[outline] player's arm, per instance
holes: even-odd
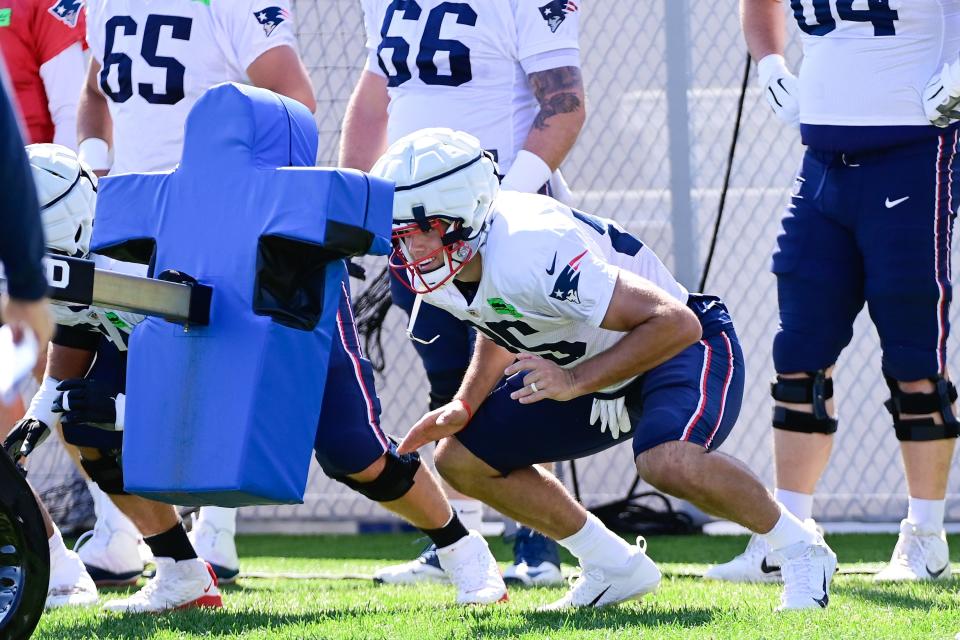
[[[106,98],[99,89],[99,74],[101,65],[92,57],[89,63],[85,82],[82,88],[78,105],[77,124],[78,154],[81,160],[89,164],[98,176],[106,175],[110,168],[109,150],[112,146],[112,120]]]
[[[344,119],[338,163],[340,167],[369,171],[377,160],[387,149],[387,109],[389,102],[386,77],[364,70],[349,100]]]
[[[478,332],[471,361],[458,391],[451,402],[424,415],[410,430],[397,449],[400,454],[412,452],[429,443],[451,436],[465,428],[475,412],[503,377],[505,368],[515,359],[515,355]]]
[[[16,423],[4,441],[3,446],[10,455],[26,457],[42,442],[48,437],[51,429],[57,424],[58,416],[54,410],[54,401],[60,394],[57,387],[62,380],[83,377],[89,369],[94,359],[95,351],[87,347],[74,347],[56,343],[56,339],[49,347],[45,375],[23,418]],[[80,329],[60,326],[58,330],[58,337],[70,332],[79,335]]]
[[[600,326],[605,329],[625,333],[623,337],[608,349],[565,370],[552,362],[530,354],[523,354],[505,371],[508,376],[526,369],[523,388],[510,395],[525,405],[544,399],[567,400],[598,391],[643,373],[670,359],[700,339],[701,325],[695,314],[681,302],[653,283],[635,274],[620,269],[611,299]],[[537,391],[532,390],[531,383],[536,383]]]
[[[474,349],[471,360],[460,387],[455,396],[455,400],[465,402],[471,411],[476,411],[493,390],[503,377],[505,368],[515,360],[515,355],[478,331],[476,338]]]
[[[786,37],[785,9],[781,0],[740,0],[741,22],[744,37],[751,55],[757,62],[759,84],[770,107],[782,122],[795,127],[799,127],[799,86],[797,78],[787,67],[783,54],[785,49]]]
[[[522,149],[504,178],[502,187],[512,190],[534,192],[550,179],[552,172],[558,168],[574,144],[585,121],[585,94],[580,68],[576,66],[563,66],[533,72],[528,75],[528,81],[540,107]]]
[[[293,47],[287,46],[276,46],[259,55],[246,69],[247,75],[253,85],[270,90],[298,101],[305,105],[312,113],[317,112],[313,86],[303,62]]]
[[[771,54],[783,55],[785,50],[786,32],[784,7],[781,0],[740,0],[740,16],[743,33],[749,52],[757,62]]]
[[[54,127],[54,135],[53,142],[75,150],[77,145],[77,118],[78,102],[84,75],[85,63],[81,44],[74,43],[40,66],[39,71],[47,98],[48,108]]]

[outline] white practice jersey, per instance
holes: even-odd
[[[77,328],[93,333],[100,333],[108,339],[121,351],[126,351],[129,336],[135,326],[141,322],[145,316],[128,312],[104,309],[96,306],[76,306],[59,303],[52,303],[51,310],[58,326]],[[148,266],[140,264],[119,261],[98,254],[91,254],[90,258],[98,269],[142,277],[147,276]]]
[[[525,140],[540,109],[526,78],[531,73],[564,66],[579,66],[578,33],[580,0],[466,0],[458,2],[435,0],[362,0],[368,52],[366,70],[387,77],[389,98],[388,143],[425,127],[446,127],[469,132],[480,140],[482,146],[495,154],[502,172],[506,173]]]
[[[922,91],[931,78],[939,72],[947,61],[955,61],[960,51],[960,0],[792,0],[789,4],[800,29],[803,47],[803,61],[800,73],[800,120],[805,124],[852,126],[929,125],[922,103]]]
[[[624,333],[600,328],[612,297],[619,270],[632,272],[652,282],[677,299],[686,302],[689,293],[675,279],[655,253],[611,220],[581,213],[544,196],[514,192],[501,192],[497,199],[486,244],[481,249],[483,268],[477,293],[469,304],[455,284],[451,283],[422,297],[424,301],[444,309],[456,317],[472,324],[501,346],[515,353],[533,353],[570,367],[609,348],[622,337]],[[611,392],[626,386],[632,380],[625,380],[602,391]]]
[[[224,82],[248,82],[246,70],[261,54],[278,45],[297,46],[288,0],[88,0],[87,38],[92,54],[101,67],[100,88],[106,96],[113,122],[113,173],[139,172],[171,169],[180,161],[186,117],[197,99],[211,86]]]

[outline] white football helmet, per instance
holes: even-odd
[[[77,257],[84,257],[89,253],[96,203],[97,177],[87,165],[81,162],[73,151],[63,146],[54,144],[31,144],[26,147],[40,206],[47,250]]]
[[[490,154],[484,151],[476,138],[464,132],[443,128],[430,128],[417,131],[395,141],[370,171],[372,175],[396,182],[393,210],[393,232],[394,251],[390,260],[390,268],[396,272],[405,271],[408,277],[399,279],[416,293],[421,294],[436,290],[450,281],[477,252],[484,242],[488,231],[492,204],[500,189],[497,166]],[[443,245],[426,255],[414,257],[408,243],[415,236],[436,231],[440,236]]]

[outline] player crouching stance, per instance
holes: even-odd
[[[687,293],[652,252],[613,221],[578,212],[544,196],[499,191],[495,164],[471,135],[446,129],[426,129],[398,140],[376,164],[372,173],[395,181],[393,268],[405,270],[412,287],[425,300],[478,327],[479,333],[471,365],[454,401],[425,415],[411,430],[399,449],[402,453],[443,438],[435,456],[439,472],[457,489],[556,539],[580,561],[582,573],[565,596],[545,608],[603,607],[654,592],[662,575],[646,554],[644,540],[630,546],[579,505],[557,480],[533,465],[586,456],[617,444],[620,434],[634,430],[633,444],[639,476],[657,488],[759,533],[786,558],[781,609],[825,608],[837,558],[818,533],[806,527],[775,502],[760,482],[737,460],[714,451],[728,435],[739,413],[743,387],[743,358],[730,317],[719,298]]]

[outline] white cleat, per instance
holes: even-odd
[[[384,567],[376,571],[373,578],[374,582],[385,584],[447,583],[449,579],[440,564],[435,545],[431,544],[414,560],[401,564]]]
[[[93,530],[81,535],[74,547],[89,572],[92,579],[99,586],[122,586],[135,584],[143,572],[144,564],[140,550],[142,539],[137,531],[128,527],[115,527],[111,521],[97,520]]]
[[[437,550],[438,559],[449,579],[457,588],[456,604],[490,604],[507,600],[508,596],[506,587],[497,564],[490,551],[485,539],[476,531],[470,531],[468,535],[451,545]]]
[[[68,550],[51,558],[50,581],[45,605],[45,609],[55,609],[63,607],[86,607],[94,605],[98,602],[98,592],[95,584],[77,554]]]
[[[188,536],[198,556],[210,564],[216,575],[220,584],[230,584],[236,581],[239,571],[239,560],[236,548],[234,534],[231,530],[218,528],[209,522],[197,519]]]
[[[120,613],[152,613],[197,607],[222,607],[222,601],[215,574],[205,561],[198,559],[185,560],[176,562],[169,558],[155,558],[156,574],[138,591],[130,597],[106,602],[103,608],[108,611]]]
[[[744,552],[725,563],[711,566],[704,574],[704,579],[741,583],[759,583],[778,582],[782,581],[781,566],[783,559],[781,555],[771,550],[765,539],[758,535],[752,535]]]
[[[784,587],[777,612],[806,609],[826,609],[829,602],[829,586],[837,566],[837,557],[819,534],[813,544],[800,542],[780,550],[783,560],[781,570],[783,575]]]
[[[900,526],[900,533],[890,563],[882,570],[874,576],[874,580],[879,582],[947,580],[952,576],[948,546],[944,531],[926,531],[919,529],[913,523],[903,520]]]
[[[550,604],[538,608],[539,611],[553,611],[571,608],[588,607],[597,608],[616,604],[632,599],[639,599],[643,596],[656,590],[661,582],[661,572],[646,554],[646,542],[643,537],[639,537],[629,562],[622,568],[615,569],[584,566],[580,575],[572,584],[570,590],[560,599]]]

